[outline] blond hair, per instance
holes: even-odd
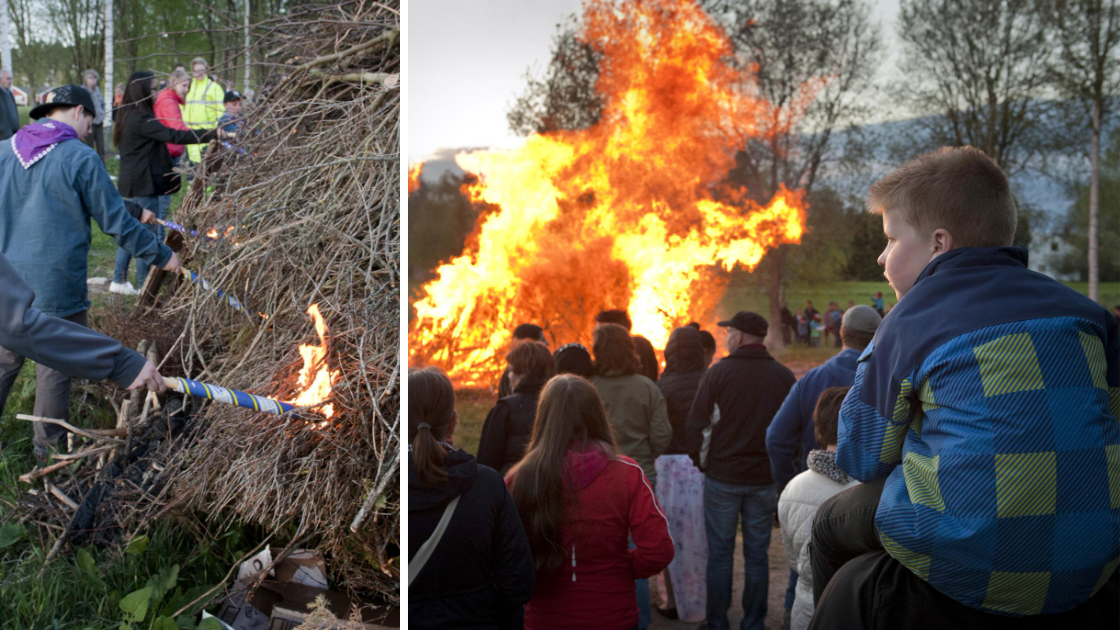
[[[181,69],[177,69],[169,74],[167,86],[174,86],[180,84],[178,83],[186,82],[191,80],[191,75],[185,70]]]
[[[868,211],[874,214],[896,212],[924,238],[940,227],[952,234],[954,247],[984,247],[1007,246],[1013,243],[1017,219],[1016,201],[1011,193],[1007,176],[991,158],[978,149],[970,146],[945,147],[920,155],[872,185],[869,190]]]

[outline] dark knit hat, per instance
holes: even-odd
[[[588,379],[592,374],[592,362],[591,355],[584,346],[578,343],[570,343],[558,348],[554,354],[557,374],[572,373]]]
[[[68,84],[55,88],[46,94],[44,103],[37,106],[30,111],[29,118],[33,120],[37,120],[47,115],[50,110],[62,106],[66,107],[81,106],[92,116],[96,116],[96,109],[90,92],[83,87],[72,84]]]

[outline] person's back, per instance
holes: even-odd
[[[478,462],[504,473],[523,456],[533,428],[538,397],[547,380],[554,375],[555,363],[546,345],[538,342],[526,341],[515,346],[507,356],[508,366],[507,372],[513,385],[513,394],[501,399],[488,414],[483,426],[477,453]]]
[[[654,460],[666,450],[672,438],[672,430],[669,422],[664,398],[656,384],[640,374],[622,375],[596,375],[590,379],[599,392],[617,437],[620,450],[638,462],[651,480],[656,478]]]
[[[849,474],[864,481],[883,480],[874,522],[885,551],[927,584],[978,614],[1033,615],[1070,612],[1115,578],[1120,551],[1120,504],[1116,471],[1120,470],[1120,345],[1115,320],[1105,309],[1060,283],[1028,269],[1026,249],[1011,246],[1017,212],[1006,178],[998,166],[975,148],[945,148],[919,157],[871,187],[871,210],[882,214],[889,245],[880,259],[899,300],[860,359],[854,384],[841,410],[837,461]],[[1103,602],[1115,614],[1117,603]]]
[[[836,438],[839,409],[848,387],[831,387],[821,393],[813,411],[815,431],[820,447],[807,453],[808,469],[798,475],[786,486],[779,499],[778,510],[784,549],[791,568],[797,573],[796,595],[791,612],[791,630],[806,630],[813,615],[813,590],[809,548],[814,517],[819,506],[830,497],[858,483],[844,472],[836,463]]]
[[[687,442],[685,434],[685,423],[701,379],[705,372],[706,366],[699,332],[689,326],[673,330],[665,350],[666,368],[656,384],[664,397],[673,437],[664,454],[687,454]]]
[[[518,512],[499,473],[478,464],[470,454],[447,446],[457,422],[452,384],[437,368],[409,372],[409,517],[409,628],[433,628],[509,629],[522,627],[523,605],[533,592],[534,578],[533,562]],[[441,533],[439,523],[448,512],[450,516]]]
[[[593,628],[628,630],[638,623],[638,601],[634,582],[662,571],[673,558],[674,550],[666,519],[640,466],[632,459],[620,454],[598,394],[588,381],[572,374],[553,377],[541,394],[533,439],[525,456],[506,478],[524,522],[537,569],[536,589],[525,610],[526,629]]]
[[[565,506],[561,545],[570,561],[556,571],[539,573],[536,590],[526,609],[525,628],[631,628],[638,622],[634,579],[650,577],[663,569],[673,557],[672,542],[668,535],[667,523],[657,504],[650,484],[635,461],[623,455],[613,459],[595,448],[582,453],[569,452],[576,487],[571,500]],[[636,543],[653,543],[653,553],[635,553],[628,550],[628,538],[633,531]]]

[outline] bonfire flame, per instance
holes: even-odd
[[[307,312],[312,318],[320,343],[316,345],[300,344],[299,351],[304,363],[299,375],[298,384],[302,389],[291,402],[298,406],[308,406],[315,405],[329,399],[333,385],[340,376],[340,370],[330,371],[327,361],[326,325],[317,304],[312,304]],[[318,409],[328,420],[334,415],[333,404],[326,404]]]
[[[408,173],[408,190],[409,194],[419,189],[421,183],[420,179],[423,163],[418,163],[409,168]]]
[[[594,0],[586,3],[581,38],[605,54],[596,88],[605,100],[601,122],[587,129],[531,136],[521,147],[508,151],[478,151],[457,155],[458,165],[475,176],[462,189],[473,202],[488,204],[468,240],[467,252],[436,269],[439,277],[425,285],[417,302],[409,344],[412,363],[442,365],[460,385],[490,384],[501,371],[512,327],[528,321],[543,326],[555,343],[590,342],[595,312],[610,308],[628,309],[635,332],[663,349],[672,329],[691,320],[709,321],[726,287],[726,273],[739,266],[753,271],[769,248],[801,241],[805,212],[803,193],[781,187],[764,207],[749,198],[747,192],[726,182],[737,152],[750,137],[764,137],[777,109],[750,93],[754,77],[727,64],[734,52],[724,32],[690,0],[632,0],[620,3]]]

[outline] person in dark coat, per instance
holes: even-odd
[[[655,349],[649,340],[639,335],[631,335],[639,358],[640,365],[638,373],[655,382],[658,380],[660,367]],[[597,324],[616,324],[622,326],[628,331],[632,331],[632,323],[626,310],[612,309],[597,313],[595,320]]]
[[[728,328],[727,343],[730,354],[707,370],[701,381],[686,424],[687,446],[690,457],[704,474],[704,508],[709,557],[707,568],[707,622],[710,628],[728,629],[727,612],[731,604],[733,557],[740,517],[742,521],[745,580],[742,602],[744,613],[742,628],[762,628],[766,617],[769,575],[768,554],[777,501],[765,439],[766,430],[795,382],[793,373],[769,355],[763,343],[768,330],[768,322],[756,313],[743,311],[718,325]]]
[[[541,343],[548,347],[548,342],[541,327],[534,324],[521,324],[514,329],[512,346],[514,346],[523,341],[533,341]],[[508,366],[500,378],[498,390],[498,396],[499,400],[513,394],[513,389],[510,382]]]
[[[530,341],[517,344],[507,357],[508,368],[513,394],[500,400],[490,411],[483,425],[477,457],[478,463],[492,468],[504,474],[523,456],[532,431],[538,397],[545,384],[555,373],[555,364],[551,354],[544,344]]]
[[[492,469],[478,464],[473,456],[450,445],[457,422],[452,383],[438,367],[409,371],[408,435],[409,627],[419,629],[445,629],[505,630],[523,628],[524,606],[534,592],[535,563],[517,508],[500,475]],[[443,535],[432,545],[427,545],[447,511],[452,512]],[[425,561],[420,561],[430,549]]]
[[[11,90],[12,84],[12,74],[9,70],[0,69],[0,141],[5,141],[12,137],[20,128],[18,110]]]
[[[164,125],[155,116],[153,109],[157,84],[156,75],[147,71],[139,71],[130,76],[121,107],[114,119],[113,138],[120,155],[120,167],[117,186],[122,197],[132,200],[154,213],[157,218],[164,218],[170,204],[170,196],[179,190],[180,179],[173,166],[166,143],[185,144],[207,143],[225,135],[219,130],[198,131],[173,129]],[[127,281],[127,272],[131,256],[127,250],[119,248],[110,291],[127,294],[136,291]],[[150,266],[137,260],[137,283],[142,287]],[[163,239],[162,226],[155,225],[150,228],[159,240]]]
[[[673,330],[665,350],[666,369],[657,383],[666,401],[668,414],[673,433],[668,449],[656,460],[658,501],[666,513],[676,552],[663,577],[668,596],[665,609],[658,609],[669,618],[678,618],[688,623],[695,623],[704,619],[706,606],[706,586],[704,578],[708,554],[704,531],[703,490],[704,477],[688,456],[685,424],[697,390],[707,367],[706,354],[698,327],[691,325]]]

